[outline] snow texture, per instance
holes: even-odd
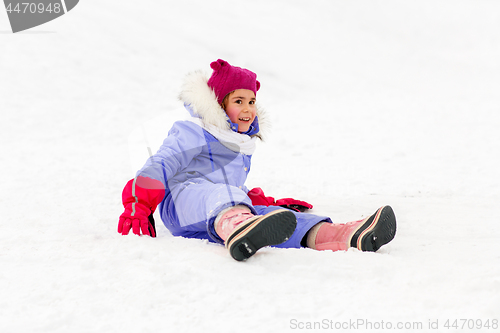
[[[322,321],[423,322],[423,331],[428,331],[429,321],[439,320],[441,330],[446,319],[500,319],[500,255],[499,244],[500,156],[500,1],[284,1],[123,1],[83,1],[65,16],[25,32],[11,34],[6,12],[0,9],[1,215],[0,250],[0,332],[293,332]],[[116,231],[123,187],[148,156],[148,147],[154,152],[178,115],[178,95],[184,75],[193,70],[210,70],[209,63],[219,58],[256,72],[262,87],[257,96],[274,126],[268,140],[258,145],[247,187],[262,187],[268,196],[300,198],[314,204],[313,213],[329,215],[337,223],[364,218],[387,203],[397,212],[398,229],[395,240],[374,254],[351,250],[344,252],[318,252],[308,249],[264,249],[246,262],[234,262],[223,247],[198,240],[173,237],[159,222],[157,238],[119,235]],[[364,326],[336,331],[371,331]]]

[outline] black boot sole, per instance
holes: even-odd
[[[396,219],[393,210],[390,206],[385,206],[380,208],[377,212],[368,218],[354,234],[351,239],[350,244],[351,247],[355,247],[362,251],[366,251],[375,252],[382,246],[390,242],[395,237],[396,231]]]
[[[289,239],[295,230],[297,223],[295,215],[289,210],[284,209],[282,210],[277,210],[253,220],[239,229],[228,238],[226,242],[226,246],[229,250],[230,254],[235,260],[240,261],[247,259],[256,253],[262,247],[281,244]]]

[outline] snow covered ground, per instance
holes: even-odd
[[[498,331],[500,300],[500,170],[500,2],[496,1],[224,1],[102,1],[82,1],[70,13],[49,23],[18,34],[11,34],[6,12],[0,10],[1,220],[0,243],[0,332],[265,332],[322,331],[360,332],[365,331]],[[133,175],[149,144],[155,150],[177,115],[177,96],[184,74],[195,69],[209,70],[209,62],[220,58],[255,71],[263,86],[257,97],[273,119],[273,133],[254,155],[248,187],[262,187],[268,196],[301,198],[314,204],[314,213],[329,215],[334,221],[345,222],[371,215],[380,205],[390,204],[397,214],[398,230],[395,240],[376,253],[265,249],[244,263],[233,261],[223,247],[197,240],[172,237],[160,222],[156,239],[116,233],[123,186]],[[458,321],[459,329],[443,327],[448,319],[471,319],[475,322]],[[143,130],[148,134],[142,152],[136,152],[137,143]]]

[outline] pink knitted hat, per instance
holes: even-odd
[[[218,103],[221,104],[225,96],[232,91],[239,89],[245,89],[253,91],[255,95],[260,87],[260,82],[256,80],[256,74],[246,69],[238,67],[232,66],[226,61],[220,59],[209,64],[213,70],[213,73],[208,81],[208,85],[216,94]]]

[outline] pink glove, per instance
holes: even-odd
[[[163,200],[165,193],[164,185],[160,181],[140,176],[135,179],[130,180],[126,185],[122,194],[122,199],[125,209],[124,213],[120,215],[118,226],[118,232],[126,236],[132,228],[134,234],[139,235],[141,234],[156,237],[155,225],[152,216],[158,204]]]
[[[275,200],[273,197],[266,197],[262,189],[260,188],[254,188],[249,191],[247,195],[251,200],[253,205],[278,206],[291,209],[299,212],[303,212],[309,209],[311,209],[314,207],[312,205],[304,201],[297,200],[292,198],[287,198]]]

